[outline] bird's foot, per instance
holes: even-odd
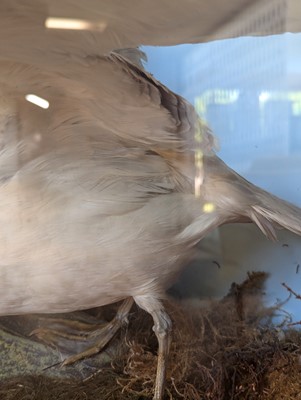
[[[118,310],[116,315],[113,320],[107,323],[97,324],[93,324],[74,320],[58,319],[47,320],[47,324],[50,324],[50,327],[44,327],[36,329],[30,335],[35,335],[37,338],[46,343],[57,348],[63,352],[71,355],[63,361],[62,366],[69,365],[85,358],[90,357],[100,352],[110,341],[123,324],[127,323],[127,316],[134,301],[130,298],[124,301]]]

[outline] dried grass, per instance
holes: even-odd
[[[184,308],[174,304],[167,305],[174,326],[166,384],[166,399],[203,400],[236,400],[240,399],[259,400],[301,399],[300,360],[301,335],[296,329],[280,330],[272,325],[272,317],[277,310],[264,308],[262,301],[262,292],[266,275],[262,273],[252,273],[242,285],[233,284],[229,293],[222,301],[213,303],[204,309],[193,307]],[[119,356],[112,360],[112,367],[101,371],[97,374],[84,382],[56,380],[44,377],[26,377],[6,381],[1,384],[0,393],[0,400],[62,400],[147,399],[152,398],[157,359],[156,360],[157,340],[151,329],[152,323],[151,318],[138,308],[131,317],[129,327],[122,332],[119,342]]]

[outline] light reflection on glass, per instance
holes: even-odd
[[[54,29],[77,30],[91,30],[103,32],[106,28],[108,24],[104,21],[93,22],[91,21],[79,19],[63,18],[56,18],[50,17],[46,19],[45,23],[45,27],[49,29]]]
[[[212,203],[208,203],[210,202],[206,203],[203,206],[203,211],[206,213],[210,213],[214,212],[215,208],[215,205]]]
[[[244,37],[195,45],[186,45],[162,49],[145,48],[149,59],[148,69],[161,81],[194,104],[201,118],[206,120],[219,140],[221,149],[218,155],[231,167],[253,183],[297,205],[301,206],[301,52],[301,34],[284,34],[264,37]],[[228,225],[221,228],[210,237],[202,241],[201,246],[203,261],[198,271],[200,279],[194,276],[191,281],[198,282],[200,296],[225,295],[232,281],[241,282],[249,270],[261,270],[268,271],[270,275],[267,286],[269,301],[273,304],[275,298],[284,299],[288,295],[281,285],[281,281],[294,288],[297,276],[296,267],[300,262],[301,253],[300,238],[283,230],[278,232],[279,243],[272,243],[266,240],[253,225]],[[300,306],[294,298],[284,307],[296,317]],[[224,266],[219,271],[211,269],[212,259],[218,260]],[[196,195],[200,195],[200,176],[196,173]],[[200,156],[195,150],[195,165],[198,172]],[[204,212],[212,212],[212,206],[206,204],[201,206]],[[197,130],[195,137],[196,145],[202,134]],[[156,52],[161,56],[156,59]],[[203,285],[204,278],[208,284]]]
[[[25,96],[25,99],[29,102],[36,105],[37,106],[44,109],[48,109],[50,104],[49,103],[47,100],[40,97],[36,95],[32,94],[29,94]]]

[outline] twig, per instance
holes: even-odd
[[[297,321],[299,322],[295,322],[287,324],[288,327],[296,326],[297,325],[301,325],[301,321]]]
[[[282,283],[282,287],[283,285],[289,292],[295,296],[295,298],[301,300],[301,295],[292,290],[289,286],[284,283]]]

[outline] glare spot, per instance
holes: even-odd
[[[215,209],[215,205],[212,203],[205,203],[203,206],[203,211],[206,213],[210,213],[214,211]]]
[[[49,102],[46,100],[40,97],[33,94],[29,94],[25,96],[25,98],[27,101],[32,103],[44,109],[48,109],[49,107]]]
[[[45,23],[45,27],[49,29],[55,29],[78,30],[85,30],[98,31],[102,32],[106,29],[107,25],[108,24],[104,21],[93,22],[91,21],[81,19],[61,18],[56,18],[50,17],[46,19]]]
[[[261,92],[259,96],[259,101],[262,103],[267,101],[270,97],[270,93],[268,92]]]

